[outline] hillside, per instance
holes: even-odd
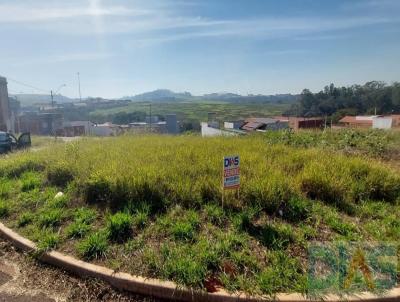
[[[130,99],[134,101],[146,101],[159,102],[200,101],[218,101],[238,103],[256,103],[269,102],[274,103],[278,102],[289,103],[294,102],[298,100],[298,96],[290,94],[266,95],[247,95],[245,96],[237,94],[231,93],[213,93],[196,96],[191,94],[190,92],[185,92],[177,93],[167,89],[159,89],[154,91],[144,93],[129,97],[124,97],[124,99]]]
[[[21,104],[21,106],[30,106],[41,103],[50,103],[51,101],[51,97],[49,93],[49,95],[39,94],[10,94],[10,97],[13,97],[17,99]],[[57,103],[67,103],[77,101],[74,99],[72,99],[65,96],[59,95],[54,95],[54,101]]]
[[[200,128],[200,121],[206,121],[208,112],[216,112],[218,120],[222,121],[242,119],[252,116],[265,116],[278,115],[289,108],[290,104],[260,103],[233,103],[218,101],[182,101],[180,102],[151,102],[153,115],[163,115],[172,113],[176,114],[180,122],[192,125],[193,128]],[[98,122],[112,121],[117,119],[119,113],[138,113],[149,114],[149,102],[134,102],[126,106],[103,110],[97,110],[90,113],[90,120]]]

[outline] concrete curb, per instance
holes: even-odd
[[[82,275],[97,278],[107,282],[119,289],[135,293],[154,297],[164,299],[184,301],[202,301],[219,302],[223,301],[232,302],[237,302],[270,301],[271,299],[261,297],[249,296],[242,294],[231,294],[222,290],[216,293],[209,293],[191,290],[190,288],[179,287],[173,282],[135,276],[125,273],[117,273],[110,269],[82,261],[55,251],[51,251],[40,256],[40,260],[44,262],[55,266],[78,275]],[[357,295],[344,298],[333,295],[325,296],[322,300],[328,302],[351,301],[361,301],[376,302],[380,301],[389,302],[400,301],[400,288],[395,288],[382,297],[377,296],[370,293],[362,293]],[[36,245],[31,241],[23,237],[0,223],[0,236],[12,242],[14,246],[23,251],[30,252],[38,251]],[[307,298],[299,294],[278,294],[274,300],[286,302],[300,302],[309,301]]]

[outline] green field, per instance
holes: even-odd
[[[202,291],[216,283],[228,290],[267,295],[285,291],[311,294],[308,276],[308,249],[311,242],[393,242],[398,245],[400,237],[400,176],[398,171],[386,162],[385,156],[400,146],[398,136],[379,132],[302,133],[297,135],[281,132],[271,134],[229,138],[203,138],[196,136],[129,136],[99,139],[86,139],[66,144],[56,144],[35,152],[21,152],[0,160],[0,217],[7,225],[36,242],[42,250],[56,249],[83,259],[137,275],[167,279]],[[241,188],[239,198],[234,194],[227,194],[222,205],[221,172],[223,155],[241,155]],[[395,276],[400,272],[396,263],[386,262],[385,271]],[[350,289],[357,291],[367,289],[362,278],[356,278],[357,286]],[[58,190],[65,193],[64,197],[54,198]],[[333,282],[330,291],[339,290],[338,284]]]
[[[217,115],[217,119],[221,121],[243,119],[254,116],[261,117],[275,115],[279,115],[290,106],[287,104],[273,104],[267,103],[263,104],[245,103],[236,104],[219,102],[176,102],[172,103],[152,103],[152,114],[157,115],[162,115],[176,113],[180,121],[187,122],[195,122],[198,124],[202,121],[206,121],[208,112],[215,112]],[[101,122],[110,121],[115,114],[119,112],[131,112],[140,111],[149,113],[149,103],[145,103],[137,102],[125,107],[120,107],[112,109],[93,111],[90,115],[91,120]]]

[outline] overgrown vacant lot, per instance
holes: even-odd
[[[270,294],[283,291],[307,293],[307,245],[313,241],[381,241],[400,242],[400,177],[398,171],[367,157],[359,158],[329,149],[299,147],[276,139],[272,145],[270,137],[256,136],[232,138],[203,138],[192,136],[144,136],[83,140],[67,144],[57,144],[39,151],[15,154],[0,161],[0,215],[5,223],[37,243],[42,250],[55,249],[116,269],[134,274],[171,280],[200,289],[211,288],[216,284],[232,291],[241,290],[251,293]],[[241,155],[241,188],[239,199],[233,194],[227,194],[222,207],[221,175],[223,155]],[[64,196],[54,198],[58,191],[64,192]]]

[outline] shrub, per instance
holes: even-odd
[[[106,255],[108,248],[107,235],[103,232],[97,232],[95,233],[90,235],[86,238],[81,241],[78,245],[78,250],[82,256],[83,257],[88,260],[94,259],[98,259],[106,256]]]
[[[30,172],[25,172],[21,177],[21,190],[24,192],[30,191],[36,188],[40,187],[40,186],[42,182],[40,175],[36,174],[38,173]]]
[[[114,240],[112,241],[122,242],[126,240],[131,236],[132,232],[132,219],[131,215],[121,212],[119,212],[115,214],[108,217],[107,222],[107,228],[109,239]]]
[[[10,208],[6,201],[0,200],[0,218],[2,218],[8,216],[10,211]]]
[[[66,187],[68,183],[72,181],[74,178],[74,173],[72,169],[65,163],[61,163],[53,166],[49,166],[46,172],[47,180],[48,178],[49,183],[55,186],[62,187]]]
[[[44,227],[54,227],[60,224],[62,219],[62,211],[59,209],[44,209],[38,218],[38,222],[39,226]]]
[[[83,238],[90,230],[91,229],[90,226],[84,223],[79,221],[75,221],[68,226],[65,231],[68,238]]]
[[[23,227],[33,222],[34,217],[33,213],[29,212],[25,212],[21,214],[17,221],[17,222],[18,227]]]

